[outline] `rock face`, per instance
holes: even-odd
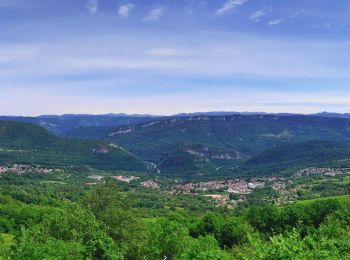
[[[101,154],[105,154],[109,152],[109,149],[107,147],[99,146],[101,147],[94,148],[93,151],[94,153]]]
[[[108,135],[109,137],[113,137],[119,135],[127,134],[133,131],[133,130],[132,128],[128,128],[126,129],[122,129],[115,132],[113,132]]]
[[[222,168],[221,165],[232,164],[238,163],[241,160],[247,157],[235,151],[230,152],[224,151],[220,149],[214,147],[210,147],[205,145],[192,145],[184,143],[180,143],[170,152],[161,157],[158,163],[161,172],[164,173],[171,172],[186,173],[187,175],[198,174],[213,174]]]
[[[212,151],[207,147],[205,147],[197,150],[191,149],[187,149],[186,152],[188,152],[188,153],[202,158],[206,160],[214,159],[223,160],[237,160],[241,159],[246,158],[246,157],[238,152],[227,153],[223,153]]]

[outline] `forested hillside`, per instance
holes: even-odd
[[[308,141],[300,143],[282,145],[272,149],[267,150],[248,160],[245,165],[246,167],[256,169],[261,172],[261,171],[273,173],[291,168],[294,169],[309,167],[314,165],[321,166],[340,166],[347,167],[346,161],[350,160],[350,145],[329,141],[313,140],[315,141]]]
[[[105,142],[95,140],[86,141],[82,140],[64,139],[58,137],[52,134],[45,129],[31,124],[14,122],[0,121],[0,164],[10,165],[15,164],[36,164],[61,167],[68,166],[84,165],[94,168],[116,170],[133,170],[146,171],[148,165],[124,150],[114,145],[111,145]]]
[[[69,134],[69,136],[87,138],[100,138],[122,146],[141,158],[156,164],[165,172],[180,172],[185,169],[189,174],[212,172],[214,168],[223,171],[228,171],[240,165],[250,158],[264,151],[280,145],[303,142],[313,140],[324,140],[333,141],[345,144],[350,144],[350,120],[341,118],[335,118],[289,115],[282,116],[272,115],[232,115],[228,116],[202,116],[166,119],[159,119],[145,123],[118,127],[113,129],[109,128],[81,128]]]

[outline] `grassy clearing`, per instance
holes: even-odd
[[[319,198],[316,199],[304,200],[297,203],[306,204],[307,204],[317,201],[321,200],[334,199],[344,203],[350,203],[350,194],[346,195],[335,196]]]
[[[68,183],[60,181],[42,181],[39,183],[44,184],[60,184],[64,185]]]

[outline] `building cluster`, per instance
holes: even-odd
[[[128,183],[134,180],[139,179],[139,177],[131,176],[123,176],[120,175],[116,176],[112,176],[111,178],[119,181]]]
[[[141,185],[147,188],[158,189],[160,187],[158,183],[154,181],[150,180],[142,182],[141,181]]]
[[[234,179],[236,180],[218,181],[213,181],[194,183],[190,183],[180,184],[175,186],[175,190],[185,193],[198,192],[204,192],[212,190],[220,190],[230,192],[228,193],[246,194],[250,193],[253,189],[260,188],[264,187],[264,182],[256,181],[249,182],[241,179]]]
[[[335,176],[340,174],[344,174],[344,172],[342,169],[330,168],[323,168],[311,167],[298,171],[295,175],[296,177],[309,176],[317,175],[324,176]]]
[[[0,166],[0,174],[9,173],[14,173],[19,175],[27,173],[34,173],[47,174],[56,172],[60,172],[63,170],[54,168],[49,168],[42,166],[23,165],[21,164],[15,164],[11,166]]]

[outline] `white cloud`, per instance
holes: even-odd
[[[135,5],[131,3],[126,3],[128,4],[121,5],[118,10],[118,13],[119,17],[124,18],[128,17],[131,11],[134,9]]]
[[[81,37],[78,41],[65,38],[36,46],[27,46],[0,45],[0,57],[4,60],[0,67],[0,87],[2,100],[0,107],[2,114],[25,113],[35,114],[48,113],[105,113],[116,111],[135,113],[142,111],[146,113],[174,113],[186,111],[221,110],[279,111],[284,112],[336,110],[350,111],[349,91],[346,87],[349,80],[349,67],[346,62],[350,56],[350,47],[349,42],[310,40],[274,38],[269,39],[258,36],[250,37],[242,35],[220,34],[203,35],[199,34],[185,34],[189,40],[176,38],[173,34],[156,40],[138,34],[126,36],[122,34],[99,37],[92,39]],[[271,90],[269,83],[263,81],[255,87],[252,79],[252,86],[240,86],[240,82],[223,83],[219,80],[204,90],[202,84],[207,79],[232,79],[239,74],[253,79],[259,77],[263,79],[271,77],[287,84]],[[290,78],[315,78],[327,85],[328,93],[316,84],[300,83]],[[201,82],[189,82],[188,78],[202,78]],[[13,105],[14,96],[18,102]],[[71,75],[78,75],[79,80]],[[305,86],[301,91],[299,86]]]
[[[153,22],[159,20],[160,17],[164,15],[165,11],[163,7],[156,7],[152,9],[151,10],[143,20],[145,22]]]
[[[98,11],[98,0],[88,0],[86,6],[86,8],[90,14],[96,14]]]
[[[316,28],[329,29],[333,27],[333,23],[329,22],[323,22],[325,23],[318,24],[314,27]]]
[[[122,35],[97,37],[89,41],[85,38],[75,41],[66,39],[37,46],[7,46],[0,45],[0,82],[6,79],[2,74],[11,75],[7,80],[49,76],[58,77],[63,75],[80,74],[88,75],[92,73],[110,74],[127,73],[134,74],[136,70],[138,74],[159,73],[165,75],[187,75],[223,77],[227,75],[248,75],[281,78],[285,77],[328,78],[334,79],[349,78],[349,67],[346,62],[349,58],[349,42],[294,41],[276,38],[272,39],[257,37],[252,38],[240,35],[235,36],[214,34],[207,36],[192,33],[188,42],[170,34],[154,43],[154,39],[146,39],[140,35],[127,36]]]
[[[264,10],[258,10],[254,12],[254,14],[253,12],[249,18],[251,20],[255,22],[260,22],[262,17],[266,14]]]
[[[270,26],[278,25],[282,23],[282,21],[283,23],[285,19],[283,18],[278,18],[280,19],[275,19],[270,21],[268,24]]]
[[[295,11],[295,12],[287,16],[280,18],[272,20],[268,23],[269,26],[278,25],[284,22],[286,22],[296,18],[298,16],[304,13],[304,10],[298,10],[300,11]]]
[[[221,8],[217,10],[216,14],[218,15],[222,15],[233,10],[237,7],[244,4],[245,3],[249,1],[247,0],[228,0]]]

